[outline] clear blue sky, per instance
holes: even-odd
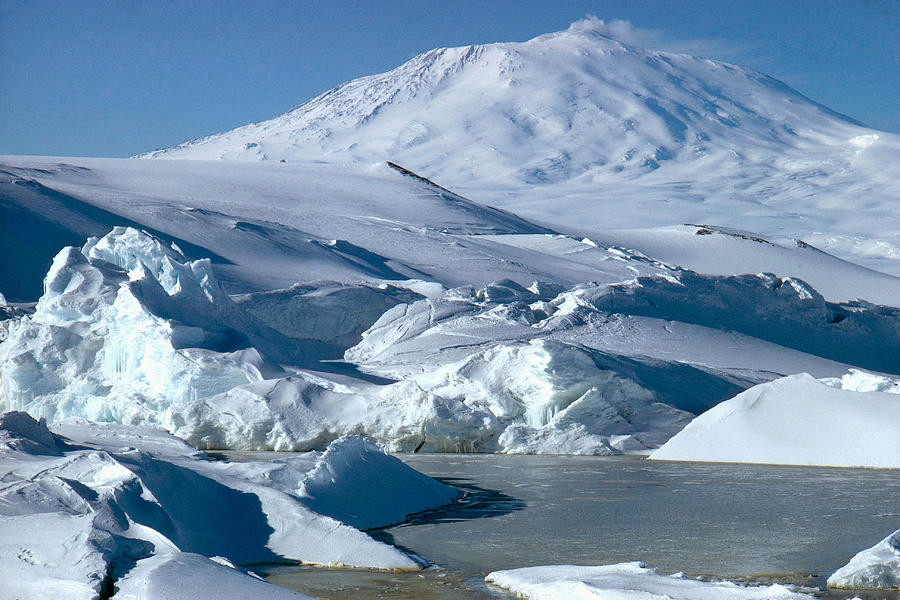
[[[728,0],[554,1],[541,0],[424,2],[379,0],[317,2],[149,0],[91,1],[0,0],[0,153],[81,156],[127,156],[270,118],[345,80],[390,69],[432,47],[521,40],[564,28],[587,13],[606,20],[628,20],[635,28],[632,35],[647,47],[688,52],[752,67],[780,79],[815,100],[877,128],[900,133],[900,0]]]

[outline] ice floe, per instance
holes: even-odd
[[[663,575],[637,561],[610,565],[596,566],[557,565],[532,567],[492,572],[486,576],[485,581],[506,589],[518,596],[532,600],[568,600],[572,598],[620,600],[811,600],[814,596],[795,587],[778,584],[755,586],[738,584],[728,581],[704,581],[688,578],[681,574]]]

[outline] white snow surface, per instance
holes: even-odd
[[[112,597],[116,600],[206,600],[231,599],[242,600],[248,598],[270,600],[310,600],[309,596],[273,585],[201,555],[190,553],[155,555],[142,560],[117,583],[117,593]]]
[[[825,243],[890,271],[897,232],[896,136],[873,132],[825,109],[764,75],[714,61],[642,50],[607,37],[608,29],[591,19],[524,43],[432,51],[387,74],[354,81],[275,120],[186,146],[162,155],[229,160],[127,160],[4,156],[0,170],[0,293],[0,408],[25,410],[54,422],[71,416],[118,423],[159,425],[203,448],[319,450],[343,434],[364,433],[397,450],[603,453],[646,452],[662,444],[692,417],[756,384],[799,372],[834,379],[854,368],[898,375],[900,278],[842,260],[806,242]],[[397,142],[393,136],[415,120],[429,129]],[[470,194],[466,198],[421,176]],[[242,161],[259,151],[270,160]]]
[[[317,450],[344,434],[366,434],[397,450],[602,454],[646,451],[662,445],[696,414],[756,383],[804,369],[829,377],[847,373],[847,364],[900,372],[896,357],[882,351],[898,337],[898,310],[859,301],[832,304],[802,280],[771,275],[707,276],[650,262],[652,273],[619,283],[584,283],[567,290],[562,283],[534,283],[527,288],[511,280],[445,290],[412,281],[344,286],[333,282],[241,296],[236,303],[222,290],[208,260],[190,260],[155,236],[133,228],[117,227],[102,238],[92,238],[80,249],[67,247],[54,258],[34,313],[9,321],[0,349],[0,408],[25,411],[53,422],[72,417],[117,423],[158,425],[202,448]],[[640,264],[641,256],[618,251],[622,262]],[[344,362],[314,360],[309,355],[332,359],[343,354]],[[590,252],[602,250],[579,241]]]
[[[245,594],[272,599],[302,597],[256,580],[234,565],[287,561],[326,565],[416,570],[421,564],[400,551],[367,536],[349,523],[368,528],[402,522],[408,515],[454,501],[457,491],[422,475],[362,438],[343,438],[333,443],[325,453],[286,457],[272,461],[238,463],[212,462],[177,438],[157,428],[69,421],[54,426],[55,432],[20,411],[0,414],[0,477],[4,483],[0,505],[0,570],[5,592],[22,599],[60,597],[94,599],[117,588],[123,598],[244,598]]]
[[[630,562],[600,566],[550,565],[492,572],[484,579],[490,583],[505,588],[517,596],[531,600],[569,600],[573,598],[607,600],[811,600],[813,596],[795,588],[777,584],[762,586],[739,585],[728,581],[703,581],[690,579],[680,574],[665,576],[639,562]]]
[[[347,82],[274,118],[143,155],[154,158],[279,162],[327,161],[346,165],[366,165],[392,160],[436,180],[454,184],[462,193],[533,219],[583,229],[669,226],[687,222],[748,229],[764,234],[801,238],[826,250],[896,274],[900,272],[900,236],[895,206],[900,194],[900,135],[870,129],[805,97],[778,80],[752,70],[698,57],[647,50],[613,39],[601,20],[585,19],[567,29],[523,42],[435,49],[418,56],[391,71]]]
[[[871,548],[861,551],[852,558],[848,564],[842,567],[829,577],[827,581],[828,587],[839,589],[900,589],[900,529]]]
[[[756,386],[702,414],[650,456],[653,460],[674,460],[884,468],[900,469],[900,395],[883,391],[850,391],[855,389],[872,387],[871,382],[896,389],[896,380],[854,372],[842,379],[819,381],[807,374],[793,375]]]

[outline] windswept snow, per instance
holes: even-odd
[[[404,520],[408,515],[451,502],[458,492],[420,474],[360,438],[345,438],[334,443],[324,454],[293,457],[262,463],[211,462],[181,441],[158,429],[70,422],[58,425],[65,438],[20,411],[0,415],[0,476],[4,483],[0,505],[0,573],[4,574],[4,591],[18,598],[43,598],[55,594],[70,598],[93,599],[117,590],[126,598],[189,597],[188,590],[219,590],[218,598],[239,598],[244,593],[267,599],[302,597],[259,581],[234,566],[266,562],[297,562],[391,569],[419,569],[420,564],[400,551],[368,537],[346,522],[362,527],[383,526]]]
[[[860,380],[886,380],[882,378],[853,374],[842,380],[819,381],[806,374],[798,374],[756,386],[706,411],[649,457],[655,460],[679,460],[886,468],[900,468],[900,438],[897,434],[897,425],[900,421],[900,394],[883,391],[848,391],[860,388]],[[896,391],[896,381],[888,385]]]
[[[900,589],[900,529],[871,548],[862,551],[855,555],[848,564],[842,567],[829,577],[827,583],[828,587],[839,589]]]
[[[631,562],[611,565],[592,566],[557,565],[532,567],[493,572],[486,576],[485,581],[504,588],[518,596],[530,600],[568,600],[572,598],[615,600],[811,600],[813,596],[795,588],[777,584],[762,586],[739,585],[728,581],[703,581],[690,579],[680,574],[664,576],[638,562]]]

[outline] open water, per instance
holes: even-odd
[[[663,573],[683,572],[689,576],[737,579],[760,583],[779,582],[824,588],[826,577],[861,549],[867,548],[900,527],[900,471],[695,463],[655,462],[633,457],[597,457],[433,454],[399,456],[416,469],[467,490],[466,500],[451,508],[419,516],[407,524],[369,533],[425,559],[431,566],[421,573],[393,573],[286,566],[259,569],[270,582],[322,598],[394,599],[509,598],[504,592],[483,583],[483,576],[494,570],[549,564],[605,564],[639,560]],[[855,594],[863,598],[900,598],[900,593]],[[852,593],[826,592],[827,598],[852,598]]]

